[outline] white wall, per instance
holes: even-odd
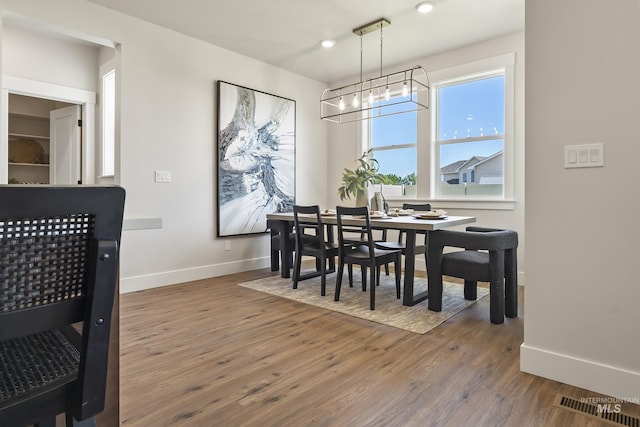
[[[640,398],[640,310],[639,258],[637,221],[640,216],[635,169],[640,153],[640,139],[637,132],[640,113],[640,0],[621,0],[605,4],[596,0],[537,0],[526,2],[526,140],[526,183],[527,285],[525,291],[525,336],[521,351],[521,370],[613,396]],[[604,168],[563,169],[563,145],[604,142]]]
[[[42,81],[68,87],[72,87],[89,91],[97,92],[98,48],[89,44],[71,43],[66,39],[53,38],[48,34],[31,31],[23,27],[12,24],[10,19],[8,23],[4,22],[2,34],[3,51],[2,64],[2,74],[38,81]]]
[[[508,53],[515,52],[515,153],[515,175],[514,202],[493,204],[481,203],[459,203],[431,201],[427,197],[429,183],[424,176],[418,176],[418,185],[423,196],[419,196],[418,201],[432,202],[432,207],[446,209],[451,215],[461,215],[474,216],[478,219],[476,225],[515,229],[519,234],[520,244],[518,254],[519,283],[524,284],[525,259],[524,246],[525,236],[524,215],[524,51],[524,33],[517,33],[425,58],[421,58],[393,67],[384,67],[384,73],[405,69],[417,65],[422,65],[428,73]],[[331,155],[328,179],[328,206],[334,206],[339,204],[352,205],[353,201],[340,201],[337,193],[343,168],[353,168],[355,159],[361,155],[359,124],[337,124],[329,123],[329,153],[336,153]],[[419,144],[429,145],[428,129],[419,129]],[[422,149],[418,161],[422,164],[430,164],[429,149]],[[417,269],[425,269],[424,260],[420,257],[416,258]],[[335,82],[329,86],[333,87],[360,79],[355,77],[345,82]],[[400,206],[402,202],[397,200],[390,200],[391,206]],[[429,112],[421,111],[419,115],[428,116]]]
[[[121,183],[127,190],[125,217],[162,218],[162,229],[125,231],[122,239],[121,288],[123,292],[203,278],[270,265],[267,235],[232,238],[230,251],[224,251],[224,240],[216,238],[216,130],[215,83],[218,79],[296,100],[297,133],[296,144],[296,192],[298,201],[324,201],[326,197],[326,125],[319,120],[319,96],[324,88],[323,84],[81,0],[0,0],[4,13],[21,15],[44,24],[121,43]],[[172,171],[173,183],[154,183],[154,170]],[[14,74],[26,74],[28,70],[14,70]]]

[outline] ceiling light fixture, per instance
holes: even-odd
[[[336,42],[334,41],[336,40],[332,40],[326,39],[328,40],[322,40],[320,43],[322,47],[326,48],[330,48],[334,46]]]
[[[425,14],[431,12],[433,9],[433,4],[429,2],[421,2],[416,5],[415,8],[419,13]]]
[[[421,65],[408,69],[383,75],[382,68],[383,28],[391,24],[386,18],[381,18],[366,25],[353,29],[353,33],[360,36],[360,78],[358,82],[335,88],[329,88],[324,90],[321,96],[321,119],[339,123],[346,123],[386,116],[429,109],[429,82],[426,71]],[[380,76],[363,80],[363,44],[362,37],[367,34],[379,30],[380,36]],[[352,102],[348,104],[344,102],[345,97],[352,96]]]

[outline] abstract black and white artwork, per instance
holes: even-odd
[[[260,233],[267,231],[266,215],[270,213],[289,212],[293,211],[295,188],[295,101],[218,80],[218,236],[227,236]]]

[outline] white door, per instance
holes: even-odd
[[[50,111],[50,184],[79,184],[81,177],[81,128],[80,124],[81,114],[81,108],[78,104],[72,106]]]

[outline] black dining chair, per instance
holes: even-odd
[[[66,413],[66,426],[96,426],[95,416],[104,410],[111,317],[115,297],[125,191],[119,187],[77,186],[73,187],[0,185],[0,425],[9,427],[33,424],[40,427],[55,426],[57,414]]]
[[[326,274],[335,272],[335,258],[338,254],[338,244],[326,240],[325,235],[325,226],[322,221],[319,205],[307,206],[294,205],[293,212],[294,212],[295,242],[295,255],[293,279],[293,289],[297,289],[299,281],[314,277],[321,276],[321,296],[326,296]],[[310,256],[316,258],[316,271],[305,275],[301,275],[302,256]],[[328,260],[331,268],[327,270],[327,264]]]
[[[338,268],[334,300],[339,301],[343,273],[345,264],[350,268],[355,264],[360,266],[362,270],[362,289],[366,292],[366,272],[368,267],[370,274],[370,309],[375,310],[375,294],[377,272],[380,265],[390,263],[394,264],[397,299],[400,298],[400,281],[401,275],[400,262],[401,250],[385,250],[376,248],[372,233],[368,207],[345,207],[339,206],[336,208],[337,214],[338,242],[339,247],[338,262]],[[351,239],[353,235],[362,237],[357,240]],[[352,274],[349,275],[350,286],[352,286]],[[356,224],[353,217],[359,218]]]
[[[490,321],[495,324],[503,323],[505,315],[510,318],[517,317],[517,259],[518,233],[512,230],[471,226],[462,231],[442,230],[431,232],[428,249],[428,279],[429,309],[441,312],[442,300],[442,276],[446,275],[464,279],[464,299],[473,300],[477,299],[477,282],[481,281],[490,283]],[[443,253],[445,247],[465,248],[466,250]]]
[[[376,246],[381,249],[394,250],[400,250],[403,256],[406,255],[406,245],[404,241],[404,234],[401,229],[398,233],[398,241],[376,241]],[[428,233],[423,231],[418,231],[417,234],[422,234],[424,237],[424,243],[420,245],[416,244],[414,250],[416,255],[420,254],[424,254],[426,264],[427,259],[427,253],[426,253]],[[403,203],[402,209],[405,210],[411,209],[419,212],[431,210],[431,205],[427,203],[425,204],[417,204]],[[388,275],[388,270],[386,270],[386,274]]]

